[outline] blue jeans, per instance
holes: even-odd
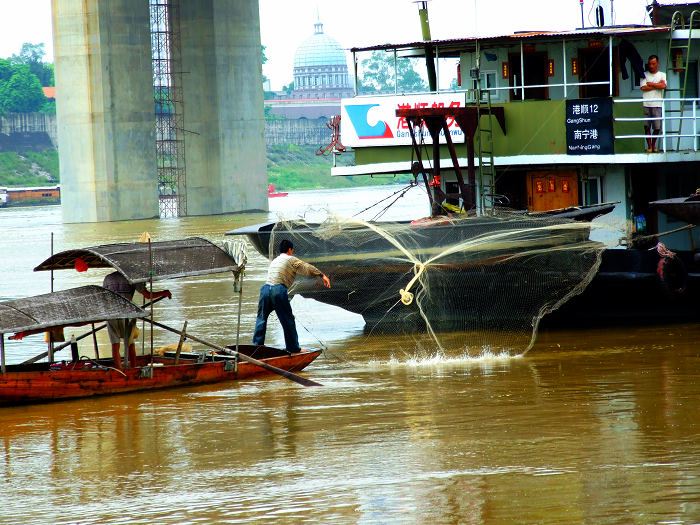
[[[295,353],[300,351],[297,332],[294,318],[288,296],[287,288],[281,284],[271,286],[266,284],[262,286],[259,299],[256,323],[253,339],[253,345],[263,345],[265,340],[268,315],[274,310],[282,326],[285,339],[286,351]]]

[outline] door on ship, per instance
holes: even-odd
[[[578,172],[574,170],[566,171],[536,171],[527,173],[528,210],[533,211],[544,211],[576,206],[579,204],[578,186]]]
[[[582,83],[599,82],[603,82],[606,84],[586,85],[579,86],[579,94],[581,98],[606,97],[610,94],[609,82],[610,78],[610,71],[609,48],[600,46],[596,47],[583,48],[578,50],[578,57],[580,65],[579,81]],[[617,78],[618,63],[617,56],[617,48],[613,45],[613,96],[619,96],[619,88]]]

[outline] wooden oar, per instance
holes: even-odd
[[[184,333],[176,329],[155,321],[152,321],[147,318],[143,318],[148,322],[156,326],[180,335],[221,352],[225,354],[237,356],[239,359],[263,368],[305,386],[322,386],[324,385],[311,380],[297,375],[293,373],[273,366],[261,361],[255,359],[245,354],[228,349],[204,340],[189,333]]]

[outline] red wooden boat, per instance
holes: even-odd
[[[138,356],[136,367],[119,370],[114,368],[111,360],[86,360],[36,363],[25,365],[6,365],[6,371],[0,374],[0,406],[36,403],[101,395],[115,394],[230,381],[273,375],[272,371],[244,361],[236,361],[235,357],[209,353],[205,355],[187,354],[179,355],[179,363],[175,364],[176,356],[172,355],[154,356],[152,363],[149,355]],[[293,372],[300,371],[320,355],[320,350],[304,351],[290,356],[276,348],[239,345],[239,352],[282,370]]]
[[[271,184],[268,187],[268,196],[269,198],[276,197],[284,197],[288,195],[288,192],[276,192],[275,190],[275,186]]]
[[[241,345],[220,347],[195,336],[149,319],[146,311],[120,295],[99,286],[90,285],[22,299],[0,302],[0,406],[31,403],[228,381],[277,374],[307,386],[319,384],[293,373],[303,369],[321,354],[319,350],[303,351],[290,355],[284,351],[267,346]],[[122,243],[61,252],[43,262],[34,270],[52,270],[74,268],[110,267],[120,271],[131,283],[229,271],[238,276],[245,266],[245,256],[240,265],[226,252],[204,239],[192,238],[158,243]],[[177,351],[157,355],[151,349],[147,355],[138,356],[134,366],[123,369],[115,368],[113,359],[100,359],[96,339],[92,337],[96,358],[81,356],[78,342],[106,326],[101,322],[113,319],[140,319],[180,335]],[[52,348],[47,352],[17,365],[5,365],[5,334],[15,334],[11,339],[19,339],[36,334],[63,332],[63,328],[90,325],[93,329],[68,342]],[[215,350],[198,353],[181,353],[182,344],[187,338]],[[54,352],[70,347],[71,359],[56,361]],[[48,356],[48,362],[36,362]]]

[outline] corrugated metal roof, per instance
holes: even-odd
[[[472,37],[457,39],[436,40],[428,41],[418,41],[400,44],[383,44],[374,46],[350,48],[352,52],[413,48],[423,48],[429,45],[440,48],[454,49],[460,47],[472,47],[476,42],[503,43],[508,43],[513,40],[526,39],[551,40],[574,39],[584,39],[594,36],[621,36],[628,37],[634,35],[669,32],[670,26],[610,26],[606,27],[560,31],[528,31],[485,37]]]
[[[37,266],[33,271],[44,271],[76,268],[76,259],[80,259],[90,268],[113,268],[123,274],[131,284],[136,284],[149,282],[149,271],[152,265],[154,282],[166,279],[233,271],[240,269],[235,261],[223,250],[206,239],[195,237],[184,239],[151,243],[151,251],[149,255],[149,244],[144,242],[111,244],[64,251],[54,255]]]
[[[100,286],[91,285],[15,300],[0,302],[0,334],[10,333],[43,331],[51,327],[68,326],[77,326],[89,323],[114,319],[131,319],[148,316],[147,312],[121,296]]]

